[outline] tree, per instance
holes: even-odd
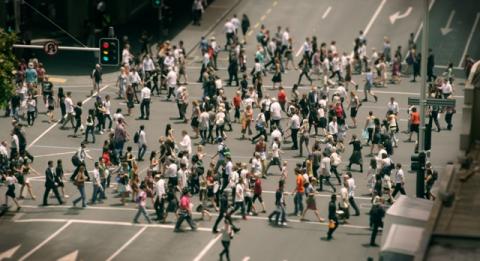
[[[9,101],[15,91],[15,73],[16,67],[18,63],[17,59],[13,52],[13,45],[16,41],[16,35],[13,33],[5,32],[3,28],[0,28],[0,108],[3,108]]]

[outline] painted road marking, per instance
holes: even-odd
[[[69,226],[73,223],[70,221],[66,221],[67,222],[63,226],[56,231],[47,238],[34,248],[21,257],[19,260],[20,261],[26,260],[28,258],[38,250],[58,235]],[[14,222],[21,222],[21,220],[18,220]],[[66,222],[64,221],[62,221],[62,222]]]
[[[79,251],[77,250],[76,250],[56,260],[59,261],[75,261],[77,260]]]
[[[273,2],[273,6],[276,6],[278,3],[279,2],[275,1]]]
[[[264,21],[266,19],[266,15],[264,15],[259,19],[262,21]]]
[[[249,258],[251,257],[247,256],[243,258],[242,261],[248,261],[251,259]]]
[[[326,10],[322,16],[322,19],[325,19],[328,15],[330,12],[332,8],[330,5]]]
[[[77,152],[75,151],[71,151],[69,152],[55,153],[47,154],[35,155],[35,158],[48,157],[55,156],[64,155],[73,154]]]
[[[67,82],[67,79],[63,78],[53,77],[48,77],[48,80],[53,83],[63,83]]]
[[[253,32],[252,30],[249,30],[247,34],[247,36],[251,36]]]
[[[209,242],[205,247],[193,260],[196,261],[200,261],[205,255],[213,246],[222,236],[221,234],[219,235],[218,235]]]
[[[18,245],[7,250],[1,253],[0,254],[0,260],[7,260],[11,259],[11,258],[21,246],[21,244]]]
[[[35,139],[28,145],[27,149],[31,148],[34,145],[50,131],[54,128],[59,124],[59,121],[57,121],[48,128]],[[86,103],[94,97],[96,96],[94,92],[94,95],[91,96],[82,101],[82,105]],[[106,85],[100,89],[100,92],[104,90],[110,86],[110,84],[108,84]]]
[[[382,1],[376,10],[366,27],[363,32],[364,32],[364,35],[367,35],[371,27],[377,18],[386,2],[386,0],[382,0]]]
[[[461,67],[463,65],[465,58],[466,55],[468,51],[470,43],[474,33],[479,21],[480,17],[480,12],[478,13],[477,14],[475,20],[469,35],[465,48],[460,61],[458,65],[458,67]]]
[[[401,14],[400,15],[400,11],[398,11],[395,13],[389,16],[390,23],[393,24],[397,21],[396,20],[405,18],[409,16],[413,8],[414,7],[409,6],[405,13]]]
[[[272,10],[270,7],[266,12],[266,14],[269,14]]]
[[[418,28],[414,38],[414,42],[417,42],[417,40],[423,27],[423,22],[422,22],[421,21],[419,28]],[[435,0],[430,0],[429,8],[429,12],[431,10],[435,2]],[[423,21],[423,18],[422,20]]]
[[[13,222],[20,223],[62,223],[67,222],[67,224],[73,224],[71,223],[80,224],[103,225],[128,226],[133,227],[161,228],[165,228],[172,229],[176,226],[172,225],[158,224],[136,224],[128,222],[112,221],[93,220],[71,219],[61,219],[36,218],[32,219],[20,219]],[[197,227],[197,231],[210,232],[213,230],[210,228],[202,227]]]
[[[13,221],[19,223],[62,223],[67,221],[69,222],[82,224],[105,225],[128,226],[132,227],[133,226],[157,228],[167,228],[172,229],[176,226],[172,225],[158,224],[134,224],[129,222],[113,221],[93,220],[71,219],[60,219],[38,218],[31,219],[21,219]],[[92,207],[90,206],[85,209],[98,210],[107,210],[136,211],[139,210],[135,208],[103,207]],[[312,225],[320,225],[327,226],[327,223],[321,223],[317,221],[302,221],[295,219],[290,219],[289,222],[294,223],[300,223]],[[268,221],[268,217],[254,216],[249,216],[248,219],[251,220],[255,220]],[[367,226],[353,225],[341,225],[344,227],[356,229],[367,229]],[[46,208],[72,209],[68,206],[67,206],[50,206]],[[41,207],[33,205],[22,205],[23,208],[31,208],[36,209],[45,207]],[[197,230],[207,232],[211,232],[211,228],[202,227],[198,227]],[[202,214],[197,212],[191,213],[196,216],[200,216]],[[218,214],[214,213],[211,213],[212,217],[218,217]],[[154,213],[154,210],[149,209],[146,213]],[[232,217],[241,218],[241,215],[232,215]],[[321,194],[323,198],[323,196],[330,198],[331,194],[327,195]],[[362,200],[362,197],[355,197],[355,199]],[[268,193],[270,191],[263,191],[264,193]],[[367,199],[371,200],[370,198]]]
[[[452,10],[447,21],[447,25],[446,23],[445,27],[440,28],[440,30],[443,36],[447,35],[449,32],[453,31],[452,26],[451,28],[451,23],[455,14],[455,10]]]
[[[258,28],[258,27],[260,24],[258,21],[254,26],[254,28]]]
[[[144,226],[133,236],[126,242],[115,252],[108,258],[105,260],[110,261],[112,260],[126,248],[139,236],[145,231],[147,227],[145,226]]]

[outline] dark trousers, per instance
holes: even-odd
[[[375,245],[375,241],[378,231],[379,225],[377,224],[373,224],[372,228],[372,232],[370,241],[370,245]]]
[[[143,160],[143,158],[147,149],[147,145],[145,144],[141,144],[143,145],[139,145],[138,156],[138,160]]]
[[[334,186],[332,184],[329,179],[330,179],[330,176],[326,176],[320,175],[319,186],[319,190],[322,191],[323,191],[323,181],[332,188],[333,192],[336,192],[336,190]]]
[[[74,130],[74,134],[75,136],[78,130],[81,126],[82,122],[81,123],[81,118],[76,118],[76,122]]]
[[[300,75],[299,74],[298,83],[296,84],[300,85],[301,81],[303,76],[307,76],[306,77],[310,82],[311,84],[312,80],[310,76],[309,76],[308,72],[307,72],[303,70],[302,71]]]
[[[140,106],[141,115],[140,118],[145,118],[146,115],[146,119],[149,119],[150,111],[150,99],[143,99]]]
[[[62,202],[60,195],[56,186],[46,186],[43,198],[43,204],[46,205],[48,204],[48,196],[51,190],[53,190],[54,193],[59,203],[59,204],[63,204],[63,200]]]
[[[223,257],[223,255],[225,255],[228,261],[230,261],[230,257],[229,252],[230,241],[223,241],[222,239],[222,245],[224,249],[223,250],[220,254],[220,259],[224,258]]]
[[[338,221],[336,218],[332,220],[336,223],[333,224],[335,224],[333,228],[329,228],[327,234],[327,239],[332,239],[332,236],[334,232],[338,227]]]
[[[401,183],[396,183],[394,189],[393,194],[392,192],[392,197],[395,197],[399,191],[402,195],[406,195],[406,193],[404,189],[404,188]]]
[[[304,208],[303,201],[303,193],[297,192],[296,191],[294,198],[294,213],[295,215],[303,213]]]
[[[292,147],[294,150],[298,149],[298,130],[300,129],[291,129],[291,136],[293,145]]]
[[[242,217],[245,217],[246,215],[245,203],[243,201],[241,202],[235,202],[235,206],[233,210],[229,213],[229,216],[233,214],[239,209],[241,209],[241,213]]]
[[[232,227],[232,229],[236,230],[237,229],[234,225],[232,221],[231,217],[227,212],[226,210],[220,210],[220,212],[216,220],[212,230],[215,231],[217,231],[218,226],[222,219],[225,218],[229,223]]]
[[[252,138],[252,143],[255,143],[257,139],[261,137],[261,136],[265,136],[264,137],[265,142],[267,142],[267,134],[265,128],[258,128],[257,131],[258,131],[257,135]]]
[[[339,184],[341,184],[340,174],[338,172],[337,168],[338,166],[331,165],[331,172],[334,173],[337,179]]]
[[[85,136],[85,141],[88,142],[88,137],[89,133],[91,134],[92,138],[92,142],[95,143],[94,127],[95,126],[88,126],[86,127]]]
[[[154,203],[154,208],[157,216],[157,220],[162,220],[164,215],[164,198],[160,199],[157,197]]]
[[[180,213],[179,217],[178,218],[175,226],[175,230],[179,230],[181,226],[182,222],[186,220],[189,225],[192,229],[196,229],[196,227],[194,223],[193,222],[191,215],[187,213]]]
[[[275,210],[268,216],[270,223],[272,219],[274,215],[275,217],[275,223],[278,224],[281,217],[281,222],[286,222],[286,213],[285,208],[282,204],[282,206],[276,206],[276,210]]]
[[[235,70],[235,72],[230,72],[229,70],[229,76],[228,85],[231,86],[233,81],[237,82],[236,83],[236,86],[239,86],[238,74]]]
[[[360,211],[355,201],[354,197],[350,196],[349,199],[350,206],[355,210],[355,215],[358,215],[356,216],[360,215]]]
[[[208,130],[206,129],[202,129],[200,130],[201,144],[205,144],[207,141],[207,134]]]
[[[27,114],[27,121],[28,125],[32,126],[34,124],[35,118],[35,111],[28,111]]]

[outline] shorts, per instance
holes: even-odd
[[[410,130],[411,132],[415,132],[418,133],[419,131],[419,125],[417,124],[411,124],[410,126]]]
[[[353,108],[353,106],[350,110],[350,117],[354,118],[355,117],[356,117],[358,110],[357,108]]]

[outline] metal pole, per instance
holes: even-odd
[[[429,26],[429,0],[424,0],[424,15],[422,40],[421,63],[421,77],[420,100],[420,119],[419,138],[418,151],[421,152],[425,151],[425,131],[426,109],[426,103],[427,81],[427,66],[429,43],[428,44]]]
[[[86,47],[65,46],[59,46],[58,49],[61,50],[80,51],[91,51],[96,52],[100,51],[100,48]],[[13,47],[16,48],[35,49],[42,49],[45,47],[42,45],[30,45],[14,44]]]

